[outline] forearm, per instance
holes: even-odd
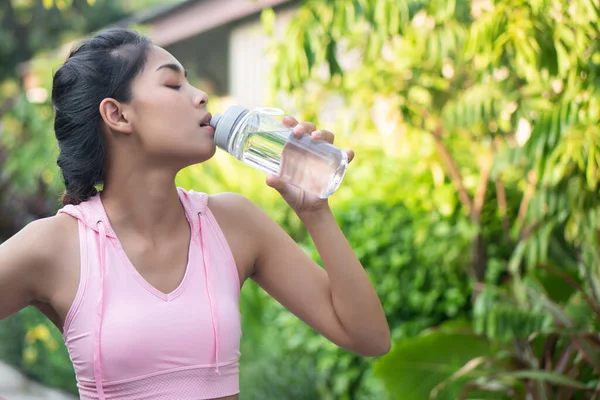
[[[390,332],[381,303],[364,269],[341,230],[329,208],[299,216],[312,238],[323,262],[330,281],[331,295],[334,309],[337,316],[344,329],[361,352],[376,355],[387,352],[390,345]]]

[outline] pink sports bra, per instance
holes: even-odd
[[[136,399],[191,400],[218,398],[239,393],[239,367],[241,328],[241,318],[239,310],[240,283],[236,266],[230,249],[222,232],[207,205],[208,195],[177,188],[192,233],[186,272],[179,286],[168,294],[161,292],[149,284],[134,267],[126,255],[110,224],[99,195],[77,206],[69,205],[58,211],[78,218],[81,261],[81,275],[76,297],[65,319],[63,334],[75,372],[81,399],[109,399],[132,400]]]

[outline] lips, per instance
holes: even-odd
[[[202,127],[205,127],[210,126],[210,121],[212,118],[212,117],[211,113],[207,113],[207,114],[202,120],[200,123],[201,128]]]

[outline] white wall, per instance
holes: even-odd
[[[267,56],[267,48],[269,40],[263,29],[259,17],[249,21],[235,26],[230,35],[229,52],[229,86],[230,102],[250,108],[261,106],[278,106],[275,104],[266,104],[269,87],[268,75],[271,71],[271,65]],[[292,8],[277,12],[275,27],[276,34],[284,31],[296,9]]]

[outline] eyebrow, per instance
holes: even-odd
[[[180,73],[182,72],[182,68],[178,65],[173,63],[168,63],[170,64],[164,64],[158,67],[157,70],[157,71],[163,68],[167,68],[172,70],[178,73]],[[188,75],[187,70],[184,69],[183,72],[185,77],[187,78]]]

